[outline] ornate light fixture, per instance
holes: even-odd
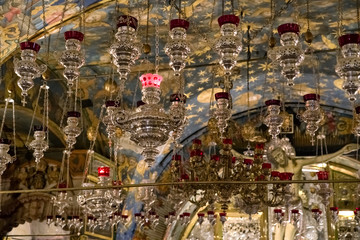
[[[155,158],[159,153],[158,147],[166,143],[169,137],[169,132],[177,127],[177,118],[175,118],[164,110],[159,104],[161,92],[160,87],[163,77],[157,74],[146,73],[139,78],[142,84],[142,100],[145,104],[141,105],[134,111],[127,111],[117,108],[114,112],[112,119],[115,125],[129,132],[131,136],[130,139],[143,148],[143,152],[142,153],[145,158],[145,162],[150,166],[155,162]]]
[[[40,49],[40,45],[36,43],[27,41],[27,42],[20,42],[21,54],[21,60],[14,58],[14,68],[15,72],[20,78],[17,83],[19,87],[22,91],[21,96],[22,94],[22,103],[24,107],[26,103],[26,98],[28,94],[28,90],[32,88],[34,84],[33,80],[36,78],[41,76],[41,74],[45,72],[47,68],[45,64],[38,65],[36,62],[37,53],[38,53]]]
[[[356,101],[356,96],[354,96],[358,93],[359,87],[360,65],[360,47],[359,49],[360,38],[359,34],[347,34],[339,37],[338,41],[341,48],[341,55],[338,56],[338,61],[335,69],[340,78],[344,80],[342,87],[347,94],[350,101]]]
[[[44,84],[40,87],[39,92],[35,106],[33,114],[31,123],[35,122],[34,121],[35,117],[39,104],[39,100],[43,89],[44,92],[43,97],[44,101],[43,103],[42,124],[40,125],[34,125],[34,126],[31,124],[29,134],[27,140],[29,140],[31,131],[31,128],[33,128],[34,134],[34,140],[31,141],[28,145],[29,149],[34,151],[33,154],[36,163],[39,163],[42,157],[43,158],[44,157],[44,153],[49,147],[49,141],[47,129],[48,128],[49,116],[49,88],[47,85],[46,81],[44,81]]]
[[[271,135],[273,139],[277,138],[281,131],[281,127],[283,123],[283,118],[280,114],[280,100],[273,99],[271,100],[267,100],[265,103],[266,107],[267,105],[267,110],[268,114],[265,118],[264,120],[264,124],[269,128],[268,131],[270,135]]]
[[[2,175],[5,171],[7,167],[7,164],[11,163],[16,160],[16,144],[15,139],[16,141],[15,116],[15,109],[14,100],[10,97],[11,92],[9,90],[9,96],[5,100],[5,105],[1,123],[0,134],[0,190],[1,188],[1,177]],[[11,142],[11,140],[6,138],[1,138],[2,133],[3,135],[6,116],[7,112],[9,103],[12,104],[12,118],[13,136],[14,156],[11,156],[9,153]],[[0,203],[1,201],[1,195],[0,197]],[[1,203],[0,205],[0,210],[1,208]]]
[[[80,32],[76,31],[68,31],[64,33],[65,41],[66,39],[65,46],[66,50],[63,51],[60,57],[59,61],[65,67],[63,74],[66,79],[67,79],[68,93],[72,93],[72,89],[74,85],[75,81],[77,81],[79,77],[80,73],[80,69],[83,65],[85,61],[85,57],[83,52],[81,50],[81,43],[84,38],[84,34]]]
[[[333,191],[330,186],[329,183],[321,183],[321,181],[319,181],[319,188],[318,193],[321,198],[322,198],[322,202],[326,207],[329,205],[330,197],[333,193]],[[328,180],[328,172],[326,171],[318,171],[317,174],[318,180]]]
[[[226,131],[228,125],[228,121],[231,117],[231,113],[229,96],[230,94],[226,92],[219,92],[215,94],[216,104],[216,108],[214,114],[216,119],[220,134],[220,137],[223,138]]]
[[[273,53],[269,54],[270,57],[272,57],[271,61],[279,61],[280,65],[282,68],[282,75],[287,79],[287,83],[290,87],[294,85],[294,79],[298,76],[299,72],[299,66],[302,62],[304,58],[304,54],[300,46],[298,45],[299,41],[299,34],[300,28],[298,24],[292,23],[287,23],[279,26],[278,28],[278,32],[280,36],[280,42],[282,46],[276,47],[272,49]]]
[[[65,135],[65,138],[67,146],[66,146],[69,151],[72,149],[76,142],[76,138],[81,134],[82,130],[79,126],[80,120],[80,116],[81,116],[80,112],[74,111],[70,111],[68,112],[67,113],[67,126],[65,126],[63,130]]]
[[[287,180],[291,180],[293,174],[288,172],[283,172],[271,171],[271,164],[264,162],[263,158],[264,150],[264,144],[257,144],[255,151],[254,159],[238,159],[232,156],[232,139],[224,139],[221,148],[221,155],[211,155],[210,159],[206,160],[203,153],[200,139],[194,139],[191,149],[189,162],[180,166],[178,161],[176,161],[172,172],[174,177],[182,181],[254,181]],[[190,184],[192,185],[178,186],[176,187],[182,191],[189,201],[199,205],[203,205],[209,203],[211,209],[215,202],[219,203],[223,212],[223,220],[226,219],[226,211],[233,196],[240,201],[241,208],[249,214],[253,214],[257,212],[263,204],[267,206],[277,206],[281,204],[291,196],[289,184],[257,185],[241,185],[241,186],[226,184],[203,185],[199,184]],[[180,167],[183,170],[179,171]]]
[[[103,229],[109,225],[111,221],[109,220],[114,220],[113,216],[118,210],[121,203],[123,199],[122,192],[122,188],[115,188],[111,190],[107,189],[83,190],[77,197],[77,201],[80,206],[83,210],[84,214],[88,215],[88,222],[91,223],[91,220],[94,220],[94,224],[93,229],[98,228]],[[111,184],[116,185],[121,184],[119,181],[111,182],[110,175],[110,167],[98,167],[98,173],[99,181],[96,185],[103,186],[107,186]],[[83,187],[90,187],[95,185],[91,183],[83,183]]]
[[[186,32],[189,26],[189,22],[183,19],[174,19],[170,21],[170,32],[169,34],[171,38],[165,46],[165,53],[169,56],[170,60],[169,65],[173,69],[175,76],[180,76],[181,72],[184,68],[186,64],[186,60],[190,52],[190,47],[186,39]]]
[[[49,146],[46,135],[47,131],[46,127],[44,127],[41,125],[36,125],[38,126],[34,126],[34,140],[30,142],[29,147],[30,149],[34,150],[33,156],[34,156],[36,164],[37,162],[38,164],[43,157],[44,157],[44,153],[48,148]]]
[[[67,209],[70,209],[71,205],[73,201],[73,199],[71,196],[70,197],[66,191],[61,191],[57,196],[53,196],[52,199],[53,206],[57,209],[57,212],[60,216],[65,214]],[[58,188],[67,188],[67,184],[65,183],[60,183],[59,185],[58,183]]]
[[[121,84],[123,84],[131,70],[131,67],[139,57],[141,53],[141,46],[136,37],[136,31],[138,27],[138,20],[134,17],[126,15],[122,15],[118,17],[117,28],[117,32],[115,36],[117,41],[110,47],[110,53],[113,57],[113,62],[116,66],[118,72],[120,76]]]
[[[154,206],[156,202],[157,198],[154,192],[154,191],[153,187],[143,187],[138,189],[139,191],[139,197],[143,203],[143,209],[139,212],[134,214],[135,220],[135,221],[141,229],[145,228],[149,228],[154,229],[159,223],[159,217],[156,212]],[[144,181],[147,182],[147,180]]]
[[[215,51],[221,56],[219,62],[221,66],[222,66],[224,70],[226,75],[230,75],[233,68],[236,65],[238,56],[242,49],[242,36],[240,32],[238,32],[237,28],[240,22],[240,18],[235,15],[224,15],[218,18],[218,22],[221,29],[221,36],[216,42],[214,46]]]
[[[106,127],[106,131],[108,135],[109,142],[111,142],[113,140],[116,133],[116,127],[113,123],[112,119],[113,111],[117,108],[115,107],[119,107],[120,104],[117,102],[113,100],[109,100],[105,102],[106,111],[105,115],[102,120]]]
[[[171,118],[174,122],[174,127],[171,132],[170,134],[172,138],[172,139],[176,146],[174,147],[176,148],[180,147],[176,142],[178,141],[182,134],[186,123],[187,123],[185,104],[186,102],[186,97],[184,94],[176,93],[177,94],[172,94],[170,97],[170,103],[171,103],[169,111]]]
[[[0,175],[1,175],[5,172],[7,164],[10,163],[11,163],[15,160],[9,153],[11,141],[8,139],[4,138],[0,138]]]
[[[321,110],[319,101],[320,97],[318,94],[307,94],[303,96],[305,103],[305,109],[306,109],[302,114],[300,119],[306,123],[306,131],[310,136],[312,145],[314,145],[316,132],[319,128],[320,127],[320,123],[324,116]]]

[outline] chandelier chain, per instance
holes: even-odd
[[[63,9],[61,16],[60,22],[59,25],[60,27],[58,31],[55,44],[54,44],[56,48],[54,49],[59,49],[60,39],[60,34],[62,30],[63,26],[64,19],[65,15],[65,13],[68,9],[67,10],[68,5],[68,1],[70,0],[65,0],[64,6]]]
[[[343,25],[342,26],[343,17],[342,2],[342,0],[338,0],[338,20],[337,24],[338,30],[338,36],[341,36],[342,35],[342,31]]]
[[[4,109],[3,116],[0,129],[0,137],[1,137],[3,130],[5,122],[6,114],[6,113],[8,106],[9,100],[7,100],[11,97],[9,96],[9,98],[5,99],[5,105]],[[10,95],[10,93],[8,94]]]
[[[16,120],[15,115],[15,104],[14,99],[9,99],[10,102],[11,100],[12,106],[12,118],[13,122],[12,120],[13,130],[13,148],[14,154],[13,159],[16,159],[17,154],[16,143],[16,129],[15,118]]]
[[[33,4],[33,0],[31,2],[29,17],[27,29],[26,38],[28,41],[29,39],[30,28],[32,16]]]
[[[19,34],[17,42],[20,43],[21,35],[21,34],[24,29],[24,25],[26,17],[26,11],[29,9],[30,5],[29,7],[30,2],[28,1],[27,0],[25,7],[23,16],[19,30]]]
[[[357,30],[359,33],[360,29],[360,11],[359,13],[360,9],[358,8],[360,8],[359,4],[359,0],[356,0],[357,15],[357,27],[358,29]]]
[[[307,30],[310,30],[310,24],[309,17],[310,19],[309,12],[309,0],[306,0],[306,7],[307,11],[306,14],[307,26]]]
[[[39,90],[36,100],[35,106],[33,112],[31,121],[29,130],[25,144],[27,146],[28,146],[30,142],[29,142],[31,134],[34,121],[35,117],[36,114],[38,110],[38,106],[42,90],[41,86],[39,89]]]
[[[155,24],[156,22],[155,27],[155,73],[158,74],[159,70],[160,59],[159,54],[159,21],[157,16],[155,19]]]

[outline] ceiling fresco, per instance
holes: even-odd
[[[304,37],[300,37],[303,51],[312,49],[314,54],[307,54],[301,68],[301,75],[295,81],[295,86],[291,88],[286,85],[278,67],[271,65],[267,57],[269,34],[273,33],[279,46],[279,37],[276,30],[277,25],[288,22],[299,22],[302,36],[307,29],[306,1],[274,1],[274,23],[270,26],[270,1],[224,1],[224,10],[220,1],[206,0],[195,0],[182,2],[183,15],[190,23],[187,37],[191,44],[192,54],[187,60],[187,65],[182,75],[185,80],[185,93],[188,98],[186,106],[188,122],[183,135],[184,144],[205,131],[209,117],[211,96],[215,92],[221,91],[221,83],[223,74],[218,66],[218,56],[212,48],[216,39],[220,36],[217,18],[223,14],[233,13],[242,17],[240,28],[243,35],[243,49],[232,78],[233,86],[231,93],[233,100],[233,115],[237,120],[239,126],[247,121],[244,113],[249,109],[255,112],[264,112],[264,101],[271,98],[282,98],[285,102],[297,104],[298,110],[302,105],[302,95],[314,92],[318,85],[321,96],[321,103],[349,117],[352,107],[341,87],[343,81],[335,74],[336,56],[338,47],[337,40],[339,26],[338,1],[309,1],[309,23],[314,39],[310,46],[305,44]],[[29,39],[41,44],[38,60],[47,64],[48,68],[47,76],[50,89],[50,118],[54,125],[52,132],[56,132],[53,146],[58,146],[60,139],[58,125],[61,119],[66,93],[66,81],[62,75],[63,69],[58,60],[60,54],[64,49],[63,31],[78,30],[85,32],[85,39],[82,47],[85,53],[85,64],[81,69],[80,86],[83,105],[84,130],[75,148],[86,149],[90,145],[86,136],[96,128],[101,107],[106,99],[112,98],[115,93],[110,93],[112,77],[117,81],[117,75],[110,58],[109,49],[114,40],[116,16],[123,14],[130,14],[138,18],[140,23],[138,38],[144,43],[146,38],[147,1],[105,0],[100,1],[92,0],[79,1],[63,0],[48,0],[43,2],[39,0],[17,1],[2,0],[1,9],[3,18],[1,22],[1,40],[2,80],[0,96],[4,99],[10,89],[19,109],[20,103],[20,90],[16,84],[17,78],[13,70],[13,58],[19,58],[18,42]],[[176,92],[179,84],[168,64],[169,60],[163,49],[168,39],[169,19],[177,17],[177,12],[165,0],[150,0],[149,23],[149,42],[153,51],[148,55],[143,54],[133,67],[129,78],[126,83],[123,98],[127,108],[134,107],[134,103],[141,98],[141,92],[137,78],[147,71],[154,72],[155,33],[156,19],[159,23],[160,53],[160,73],[164,78],[162,85],[162,101],[167,108],[170,94]],[[342,33],[355,32],[359,23],[357,23],[355,2],[343,1],[341,5],[342,11]],[[95,149],[98,153],[109,156],[104,125],[100,125],[100,131]],[[35,87],[30,90],[30,100],[26,107],[32,110],[42,79],[35,79]],[[249,76],[247,76],[247,52],[246,39],[249,26],[251,60],[249,64]],[[166,165],[161,159],[169,153],[170,147],[166,145],[159,159],[161,172]],[[22,125],[21,134],[24,143],[27,133],[26,127]],[[32,115],[21,115],[16,117],[29,120]],[[247,145],[243,141],[240,145],[240,149]],[[83,3],[85,9],[81,13]],[[256,121],[255,113],[252,120]],[[351,134],[349,129],[345,134]],[[264,135],[266,131],[259,131]],[[297,147],[297,142],[292,142]]]
[[[91,99],[90,108],[86,109],[88,120],[95,123],[101,106],[105,98],[109,98],[109,94],[104,88],[104,82],[110,78],[112,71],[110,60],[109,47],[112,43],[116,14],[132,14],[140,19],[139,39],[145,40],[147,1],[84,1],[85,13],[80,15],[81,1],[45,1],[45,32],[44,29],[42,1],[3,1],[1,7],[3,17],[1,27],[1,59],[10,61],[3,68],[5,83],[4,89],[13,88],[18,96],[19,90],[14,85],[15,74],[9,73],[12,66],[12,56],[18,57],[18,40],[33,39],[42,45],[39,55],[40,61],[46,62],[50,71],[49,83],[51,94],[55,98],[50,104],[56,104],[56,108],[61,108],[65,87],[62,68],[58,62],[59,53],[64,49],[63,32],[72,29],[85,31],[84,47],[86,55],[86,64],[81,69],[81,86],[83,99]],[[223,12],[243,15],[241,28],[245,39],[247,27],[250,26],[250,48],[252,60],[249,71],[249,108],[262,106],[265,100],[285,94],[284,98],[286,102],[299,102],[303,94],[313,92],[316,87],[316,77],[320,79],[319,85],[323,104],[351,110],[351,106],[341,88],[341,81],[335,72],[338,24],[338,14],[329,14],[329,9],[336,13],[339,1],[309,1],[310,27],[315,39],[311,46],[315,51],[314,56],[308,56],[301,69],[302,76],[297,78],[295,87],[291,89],[281,85],[284,81],[277,68],[273,69],[266,57],[268,45],[270,9],[270,1],[233,1],[234,8],[232,11],[231,1],[225,1]],[[217,67],[218,57],[212,49],[214,41],[219,35],[217,19],[222,13],[221,1],[198,0],[194,1],[183,1],[184,15],[190,22],[188,38],[192,45],[192,54],[183,75],[186,81],[185,92],[189,99],[186,106],[189,122],[184,134],[185,138],[206,125],[209,114],[209,104],[211,93],[219,91],[217,84],[222,78]],[[159,21],[161,72],[165,79],[162,87],[164,100],[177,89],[177,83],[168,66],[168,58],[162,49],[168,38],[169,18],[177,15],[165,0],[150,1],[150,29],[149,34],[150,44],[154,50],[154,33],[155,19]],[[306,1],[275,1],[275,19],[272,30],[277,40],[276,26],[286,22],[297,22],[302,26],[301,33],[306,32]],[[231,91],[234,101],[233,114],[246,111],[247,106],[246,45],[245,41],[236,72],[232,77],[234,85]],[[140,92],[136,78],[147,70],[153,71],[153,65],[141,64],[147,57],[153,64],[154,52],[149,55],[143,56],[133,68],[133,72],[127,82],[124,96],[130,107],[134,100],[140,99]],[[357,26],[355,3],[344,1],[342,5],[343,11],[343,32],[351,32],[356,30]],[[319,66],[314,76],[312,67],[314,62],[310,58],[318,58]],[[60,116],[52,115],[54,123],[58,121]],[[78,16],[84,16],[83,23]],[[303,49],[309,48],[303,43]],[[48,43],[50,43],[48,55]]]
[[[214,101],[212,94],[221,91],[221,83],[223,74],[218,65],[219,58],[212,47],[220,34],[217,18],[223,14],[233,13],[242,17],[240,29],[243,35],[243,48],[237,65],[232,76],[233,119],[230,130],[234,136],[236,152],[245,151],[247,143],[239,129],[250,120],[257,126],[256,133],[262,137],[266,136],[266,128],[260,122],[259,113],[265,114],[264,102],[269,99],[280,98],[286,102],[286,111],[293,116],[294,122],[292,131],[285,134],[296,148],[297,155],[315,155],[315,147],[311,146],[309,139],[304,133],[304,126],[296,117],[303,110],[302,95],[314,92],[319,87],[321,104],[327,116],[324,122],[324,134],[328,136],[329,152],[335,151],[348,142],[354,142],[351,132],[353,107],[342,89],[342,81],[335,73],[336,58],[338,49],[337,39],[340,27],[342,33],[358,32],[356,1],[341,1],[342,15],[342,22],[339,24],[339,0],[309,0],[309,21],[314,40],[310,46],[305,43],[303,35],[307,29],[307,11],[306,0],[274,0],[275,21],[270,26],[270,0],[225,0],[223,10],[220,1],[212,0],[182,0],[183,17],[190,22],[187,38],[191,45],[192,51],[182,75],[185,80],[185,93],[188,97],[186,105],[188,123],[181,139],[186,157],[192,138],[199,137],[207,144],[211,139],[207,127],[211,109],[209,101]],[[59,125],[65,102],[67,88],[62,66],[58,61],[61,51],[65,50],[63,32],[70,30],[78,30],[86,33],[82,48],[85,53],[85,64],[81,69],[80,85],[84,119],[83,132],[75,145],[75,149],[88,149],[89,145],[88,135],[93,133],[99,121],[100,109],[106,99],[114,98],[115,93],[108,90],[114,88],[111,84],[113,77],[116,83],[119,79],[110,58],[109,49],[113,42],[117,15],[130,14],[139,19],[138,39],[145,43],[146,36],[147,0],[0,0],[1,17],[0,22],[0,58],[2,65],[0,79],[0,103],[2,107],[9,90],[15,100],[17,112],[16,121],[19,140],[17,144],[26,156],[19,164],[30,161],[31,157],[25,146],[35,100],[43,79],[36,79],[34,88],[29,91],[29,101],[25,107],[21,107],[21,92],[16,83],[18,78],[13,69],[13,60],[20,57],[18,43],[27,40],[35,41],[41,45],[38,61],[47,64],[48,70],[45,75],[50,89],[50,151],[56,148],[55,154],[45,153],[53,159],[61,161],[61,155],[59,149],[64,147],[64,139]],[[169,4],[169,0],[150,0],[149,23],[149,40],[152,50],[149,55],[142,54],[140,58],[132,68],[132,72],[127,80],[123,97],[126,108],[132,108],[141,97],[141,91],[137,77],[146,72],[154,72],[155,53],[155,33],[156,19],[159,23],[160,73],[164,78],[162,85],[162,101],[168,110],[170,95],[178,90],[178,80],[169,66],[169,59],[163,49],[169,38],[169,20],[177,17],[177,13]],[[278,66],[272,66],[267,58],[269,36],[272,32],[279,46],[279,36],[276,29],[278,25],[290,22],[298,22],[301,27],[301,45],[303,50],[312,49],[313,54],[308,54],[300,68],[301,74],[295,81],[295,86],[291,88],[287,86]],[[140,150],[125,136],[122,141],[123,164],[119,170],[119,175],[125,183],[138,183],[148,177],[166,182],[166,171],[170,158],[170,143],[162,148],[162,153],[150,173],[141,159]],[[94,151],[109,158],[109,148],[104,125],[101,124]],[[141,206],[133,189],[128,196],[124,209],[130,211],[140,210]],[[250,26],[250,48],[249,76],[247,76],[247,31]],[[11,135],[11,120],[8,116],[4,126],[9,130],[5,134]],[[135,229],[135,222],[130,228],[124,231],[127,236],[133,236]],[[0,115],[4,114],[1,108]]]

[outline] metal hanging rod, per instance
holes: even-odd
[[[292,184],[325,183],[334,183],[332,184],[341,183],[360,183],[360,179],[338,179],[334,180],[295,180],[273,181],[210,181],[188,182],[177,182],[155,183],[147,183],[129,184],[110,186],[105,186],[83,187],[66,188],[46,189],[40,189],[18,190],[6,190],[0,191],[0,195],[2,194],[37,193],[57,192],[74,191],[89,190],[104,189],[127,188],[150,187],[164,186],[185,185],[207,185],[230,184],[244,185],[253,184],[257,185],[280,184]]]

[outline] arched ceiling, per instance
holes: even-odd
[[[110,59],[109,48],[114,39],[116,16],[122,14],[130,14],[140,19],[139,39],[145,43],[147,1],[143,0],[132,1],[122,0],[113,1],[107,0],[84,0],[85,12],[80,14],[82,1],[58,0],[1,0],[1,40],[2,80],[0,96],[2,100],[7,93],[7,89],[15,90],[15,101],[20,106],[20,92],[16,84],[17,77],[13,71],[13,57],[19,57],[18,41],[29,39],[40,44],[42,48],[38,56],[39,61],[46,63],[50,72],[49,84],[50,88],[51,120],[59,124],[66,91],[65,80],[62,75],[63,68],[58,61],[59,54],[64,48],[63,32],[70,30],[81,30],[85,32],[84,48],[86,57],[85,64],[81,69],[80,87],[84,101],[85,130],[76,148],[87,148],[86,130],[97,123],[100,110],[105,98],[109,98],[109,92],[103,89],[105,82],[110,79],[113,66]],[[307,30],[306,0],[290,1],[275,0],[275,17],[272,31],[269,24],[270,20],[270,0],[238,1],[228,1],[224,0],[224,14],[231,13],[234,5],[234,14],[243,16],[241,27],[242,34],[246,39],[246,29],[250,26],[251,48],[251,59],[249,73],[249,96],[251,109],[263,106],[265,100],[284,94],[285,101],[295,103],[302,101],[301,95],[316,91],[316,79],[318,75],[322,104],[335,108],[346,114],[351,114],[352,106],[341,88],[342,82],[336,74],[334,69],[336,64],[338,21],[338,0],[329,1],[313,0],[309,1],[309,16],[310,28],[314,36],[314,40],[311,46],[315,51],[314,56],[307,56],[301,68],[301,76],[295,80],[295,85],[292,89],[286,86],[278,68],[271,68],[266,56],[268,48],[268,37],[271,30],[279,43],[276,27],[281,24],[289,22],[298,22],[301,27],[301,44],[304,51],[307,47],[302,34]],[[213,87],[218,90],[217,84],[222,78],[218,66],[218,56],[211,47],[219,36],[219,27],[216,19],[223,14],[221,1],[207,0],[182,1],[183,12],[190,25],[187,37],[192,46],[192,54],[183,75],[185,79],[185,92],[189,99],[186,106],[189,123],[186,127],[182,140],[187,138],[206,126],[209,116],[209,102]],[[169,23],[170,17],[176,18],[176,13],[165,0],[150,0],[149,40],[153,51],[147,58],[154,64],[155,19],[159,20],[160,52],[160,73],[165,79],[162,85],[163,102],[168,102],[169,95],[177,91],[178,85],[168,64],[169,60],[163,49],[168,39]],[[231,92],[233,99],[233,114],[237,115],[247,110],[246,40],[232,78],[234,84]],[[143,64],[145,56],[144,53],[136,63],[125,87],[124,96],[128,107],[141,98],[137,77],[141,74],[154,68],[150,64]],[[341,1],[343,32],[356,32],[358,28],[356,6],[356,1]],[[101,133],[97,151],[106,154],[105,126],[101,126]],[[36,85],[30,92],[30,102],[26,107],[31,110],[42,79],[36,79]],[[319,68],[313,73],[314,57],[319,59]],[[43,8],[45,8],[45,31],[43,19]],[[80,16],[85,18],[82,23]]]

